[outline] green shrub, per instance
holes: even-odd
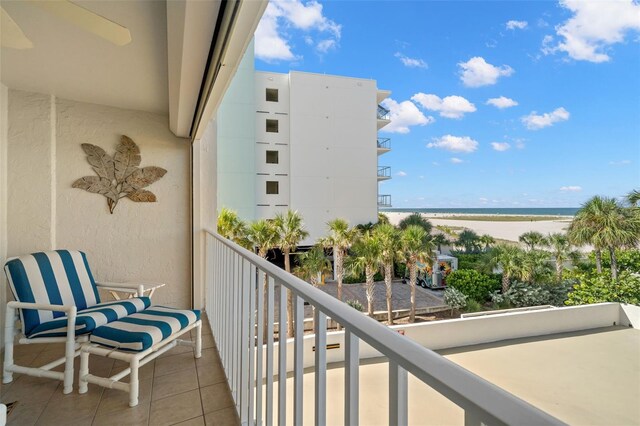
[[[349,300],[345,302],[353,308],[361,312],[365,311],[364,310],[364,306],[357,300]]]
[[[396,263],[395,266],[395,270],[394,272],[396,277],[400,277],[403,278],[408,275],[407,267],[405,263]]]
[[[467,312],[478,312],[483,310],[483,307],[481,303],[475,300],[472,299],[467,301],[467,304],[465,310]]]
[[[343,283],[346,284],[352,284],[363,283],[367,280],[364,274],[354,276],[352,275],[348,275],[348,274],[343,277]],[[374,276],[374,281],[380,281],[384,280],[384,279],[383,275],[379,272],[377,272]]]
[[[565,282],[558,284],[532,284],[516,282],[512,284],[507,292],[503,294],[496,292],[492,295],[492,301],[499,306],[514,307],[524,307],[545,305],[562,306],[567,299],[567,294],[572,286],[572,282]]]
[[[451,287],[447,287],[444,292],[443,298],[445,303],[450,306],[452,310],[459,310],[464,308],[467,304],[467,297],[461,292],[455,288]]]
[[[447,278],[447,286],[455,288],[461,292],[466,296],[479,302],[483,302],[489,299],[492,292],[498,290],[501,286],[500,278],[497,276],[484,274],[474,270],[460,269],[451,273]]]
[[[576,305],[609,302],[619,302],[632,304],[636,305],[640,305],[640,275],[624,271],[619,275],[617,280],[613,281],[608,273],[596,274],[585,274],[577,277],[578,282],[573,287],[573,291],[569,293],[566,305]]]

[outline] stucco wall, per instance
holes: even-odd
[[[163,282],[168,285],[156,293],[153,302],[183,307],[189,306],[191,301],[190,252],[190,145],[187,140],[175,137],[169,130],[167,116],[63,100],[46,95],[10,90],[8,118],[8,226],[7,239],[9,256],[54,248],[71,248],[85,251],[97,280],[127,282],[144,281]],[[158,203],[135,203],[127,199],[120,201],[112,216],[109,212],[105,197],[70,187],[75,179],[94,174],[81,148],[80,143],[96,144],[112,155],[122,133],[131,137],[141,149],[142,166],[158,166],[169,170],[167,174],[149,188],[158,198]]]
[[[7,253],[7,241],[6,237],[7,221],[7,202],[6,198],[7,194],[7,127],[8,99],[8,90],[5,85],[0,84],[0,265],[4,264]],[[4,273],[0,272],[0,323],[4,324],[5,307],[6,299],[6,280]],[[0,347],[3,347],[4,337],[4,327],[0,327]]]

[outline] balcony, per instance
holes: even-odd
[[[377,180],[380,181],[391,179],[391,168],[388,166],[379,166],[377,172]]]
[[[377,155],[381,155],[390,151],[391,150],[390,145],[390,138],[377,138]]]
[[[379,130],[391,122],[390,117],[390,111],[378,104],[377,109],[377,129]]]
[[[391,200],[391,195],[378,195],[378,204],[377,202],[378,207],[386,208],[391,207],[392,207]]]

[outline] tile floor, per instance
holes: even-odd
[[[89,391],[82,395],[77,393],[78,358],[76,359],[74,392],[67,395],[62,394],[62,382],[14,374],[14,381],[10,384],[1,386],[0,400],[4,403],[18,401],[8,418],[8,425],[63,425],[67,426],[102,425],[149,425],[153,426],[184,425],[238,425],[239,421],[211,332],[205,318],[203,322],[203,350],[201,359],[194,359],[192,347],[178,346],[140,369],[140,394],[139,405],[133,408],[128,407],[128,396],[126,392],[89,385]],[[21,365],[34,366],[43,365],[61,356],[63,352],[63,345],[39,345],[16,345],[15,356],[16,362]],[[91,355],[90,370],[97,375],[112,375],[124,368],[125,363]]]

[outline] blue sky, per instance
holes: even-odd
[[[271,2],[256,32],[256,69],[280,72],[295,70],[376,79],[379,87],[393,92],[383,105],[392,110],[393,123],[380,131],[380,137],[391,137],[392,152],[379,157],[379,164],[392,166],[393,179],[380,184],[380,194],[391,194],[394,207],[574,207],[595,195],[620,196],[640,186],[640,6],[630,1],[459,1],[333,1],[325,2],[291,0]]]

